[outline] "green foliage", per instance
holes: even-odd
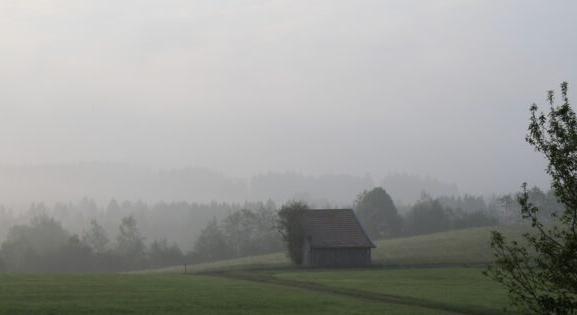
[[[255,210],[247,209],[241,209],[233,212],[224,217],[220,222],[213,218],[201,232],[194,246],[193,253],[193,258],[194,262],[201,262],[243,257],[274,252],[282,248],[281,240],[275,228],[276,220],[276,213],[272,204],[265,205],[261,204]]]
[[[548,96],[549,110],[547,114],[538,111],[538,107],[534,104],[530,107],[531,115],[528,134],[526,140],[548,160],[547,173],[552,177],[552,191],[559,202],[565,207],[560,211],[550,209],[550,219],[548,224],[543,223],[541,208],[531,201],[530,192],[524,183],[522,192],[518,196],[522,217],[531,223],[532,232],[524,235],[524,243],[509,241],[499,232],[494,232],[491,244],[495,252],[496,263],[488,270],[487,274],[507,287],[513,302],[523,313],[546,314],[577,314],[577,118],[569,103],[567,93],[567,82],[561,85],[562,105],[555,105],[553,91],[549,91]]]
[[[10,228],[5,241],[2,245],[0,253],[4,262],[6,269],[13,271],[30,271],[35,269],[44,270],[51,270],[57,262],[52,259],[42,262],[38,260],[38,257],[54,253],[67,245],[70,237],[69,233],[63,229],[60,223],[45,215],[38,215],[32,219],[30,225],[17,225]]]
[[[453,214],[452,210],[443,206],[438,200],[430,199],[426,199],[420,201],[412,207],[405,220],[408,233],[412,235],[419,234],[427,234],[444,231],[451,229],[451,219]]]
[[[302,225],[302,212],[309,210],[308,205],[302,202],[296,201],[285,204],[278,213],[278,230],[286,244],[287,252],[290,259],[293,263],[298,265],[302,264],[303,260],[304,233]]]
[[[119,229],[119,235],[118,233],[115,252],[119,257],[127,269],[133,269],[142,264],[145,258],[146,246],[143,238],[138,230],[136,221],[133,216],[123,217]]]
[[[83,233],[82,237],[82,241],[90,247],[91,247],[94,252],[99,254],[104,253],[108,250],[108,246],[110,241],[104,228],[95,220],[91,220],[89,229]]]
[[[560,213],[564,210],[564,205],[560,203],[553,190],[545,192],[538,187],[527,189],[528,200],[536,206],[540,210],[535,214],[542,223],[550,223],[554,218],[553,213]],[[508,223],[519,223],[523,221],[523,217],[518,215],[521,213],[522,206],[517,201],[515,195],[510,194],[499,197],[499,201],[506,211],[505,215],[507,216],[506,221]]]
[[[234,257],[241,257],[273,252],[281,248],[281,241],[275,228],[276,215],[273,209],[260,208],[256,210],[244,209],[233,212],[222,220],[222,229],[228,245],[231,249]]]
[[[213,261],[230,258],[232,257],[232,252],[226,241],[224,234],[215,217],[213,218],[201,232],[195,243],[194,248],[195,255],[200,258],[199,261]]]
[[[369,235],[373,239],[377,239],[394,236],[400,233],[402,226],[402,220],[398,213],[397,209],[388,193],[380,186],[369,191],[365,191],[359,195],[355,204],[355,211],[360,221]]]
[[[167,265],[183,263],[183,258],[184,256],[180,248],[175,244],[170,244],[164,239],[160,240],[156,240],[151,243],[148,250],[148,261],[150,267],[156,267],[167,266]]]
[[[27,225],[21,225],[13,226],[9,231],[7,238],[2,244],[0,251],[0,271],[15,272],[90,272],[123,271],[147,268],[149,266],[162,266],[178,264],[183,261],[183,254],[176,245],[168,246],[165,241],[155,241],[148,250],[137,228],[135,218],[129,217],[123,219],[120,226],[116,244],[113,250],[108,248],[108,239],[103,229],[96,221],[92,221],[90,229],[84,232],[82,238],[77,235],[73,235],[64,229],[59,222],[45,215],[38,215]]]
[[[434,233],[456,229],[464,229],[474,227],[492,226],[497,225],[498,221],[497,217],[489,209],[482,198],[466,195],[462,198],[446,197],[433,198],[425,194],[418,202],[412,206],[405,216],[404,221],[404,235],[418,235]]]

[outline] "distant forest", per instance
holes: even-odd
[[[296,173],[278,173],[270,172],[246,178],[237,178],[206,169],[196,168],[165,170],[157,170],[120,164],[92,163],[74,165],[30,166],[0,166],[0,203],[14,207],[27,208],[32,201],[43,202],[49,204],[89,197],[104,207],[110,199],[138,201],[153,203],[160,201],[183,201],[201,203],[219,202],[240,203],[247,201],[270,200],[280,203],[296,199],[317,205],[329,205],[349,206],[359,192],[377,186],[383,186],[393,197],[394,201],[400,204],[411,204],[417,201],[423,192],[435,196],[460,194],[455,184],[444,183],[432,178],[403,174],[393,174],[380,179],[374,179],[369,176],[333,175],[309,176]]]
[[[153,203],[110,200],[105,206],[100,206],[93,200],[84,197],[79,202],[55,203],[49,206],[43,203],[34,203],[25,211],[16,211],[0,205],[0,270],[15,272],[97,272],[135,270],[248,256],[281,251],[284,246],[276,227],[279,205],[272,201],[247,203],[217,203],[161,202]],[[384,189],[379,187],[357,193],[356,198],[350,202],[365,227],[373,239],[380,239],[431,233],[473,227],[520,223],[519,210],[514,194],[504,195],[487,200],[479,196],[443,196],[433,197],[423,193],[420,199],[411,205],[395,205],[394,198]],[[552,211],[560,207],[553,195],[535,188],[529,192],[534,203]]]

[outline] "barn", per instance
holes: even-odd
[[[369,266],[371,263],[371,249],[376,247],[365,232],[352,209],[323,209],[321,210],[312,210],[304,211],[302,218],[302,225],[304,234],[303,257],[303,265],[313,267],[356,267]]]

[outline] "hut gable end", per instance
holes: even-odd
[[[371,264],[370,252],[375,246],[363,229],[356,217],[355,213],[350,209],[324,209],[322,210],[309,210],[304,212],[302,218],[302,224],[305,238],[304,255],[304,264],[310,266],[324,267],[339,266],[365,266]]]

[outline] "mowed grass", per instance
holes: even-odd
[[[167,274],[112,275],[20,275],[0,274],[0,314],[239,314],[450,314],[446,312],[411,306],[373,302],[319,292],[315,292],[269,284],[227,279],[215,277]]]
[[[430,269],[411,268],[426,265],[468,265],[491,262],[492,252],[489,246],[490,232],[496,228],[477,228],[411,237],[379,241],[373,253],[374,261],[385,266],[398,266],[405,269],[376,268],[365,270],[310,270],[291,267],[284,253],[278,253],[188,266],[188,275],[183,275],[183,265],[131,274],[71,275],[26,275],[0,274],[0,314],[394,314],[451,314],[443,309],[467,311],[477,314],[497,314],[507,303],[505,291],[495,283],[481,275],[481,269],[472,268]],[[328,290],[315,291],[288,285],[246,281],[236,279],[189,274],[217,270],[241,270],[258,273],[261,269],[281,280],[320,284],[329,288],[358,290],[409,299],[407,305],[366,299]],[[497,228],[509,237],[517,237],[526,229],[522,227]],[[426,303],[411,303],[410,299],[419,299]]]
[[[479,313],[498,314],[508,305],[507,293],[505,289],[498,284],[482,274],[483,268],[430,268],[428,269],[371,270],[354,270],[294,272],[275,273],[274,277],[281,279],[317,283],[334,288],[344,288],[372,292],[401,297],[408,297],[448,305],[457,306],[465,310],[473,310]]]

